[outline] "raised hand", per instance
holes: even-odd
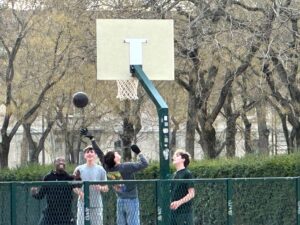
[[[137,145],[131,145],[131,149],[135,154],[139,154],[141,151]]]
[[[90,139],[91,140],[95,137],[89,132],[87,128],[81,128],[80,131],[80,135],[84,136]]]

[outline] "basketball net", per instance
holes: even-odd
[[[121,101],[124,100],[128,99],[129,100],[137,100],[138,98],[137,94],[138,84],[139,82],[137,78],[133,77],[131,79],[127,80],[117,80],[118,91],[117,98],[121,100]]]

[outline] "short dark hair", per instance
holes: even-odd
[[[183,154],[182,152],[181,157],[185,159],[184,164],[185,168],[186,167],[188,166],[190,162],[190,158],[188,154],[184,153]]]
[[[183,150],[179,149],[175,151],[175,154],[180,155],[184,160],[185,158],[184,165],[185,168],[189,165],[191,156],[190,155],[189,153]]]
[[[95,151],[93,147],[91,146],[93,145],[90,145],[86,147],[83,151],[85,153],[92,150]]]
[[[115,157],[115,153],[114,151],[110,151],[106,153],[104,157],[104,163],[108,169],[110,169],[114,167],[115,165],[114,159]]]

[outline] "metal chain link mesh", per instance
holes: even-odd
[[[204,180],[199,179],[182,181],[170,180],[127,181],[138,186],[138,193],[139,209],[140,225],[157,225],[160,217],[158,210],[161,190],[166,188],[171,191],[172,185],[177,185],[192,182],[196,193],[195,197],[192,201],[192,215],[193,225],[224,225],[229,224],[236,225],[240,224],[247,225],[260,225],[264,224],[281,225],[293,225],[297,224],[297,188],[296,181],[300,178],[263,179],[232,179],[230,188],[228,179]],[[62,183],[58,182],[49,184],[48,182],[24,182],[0,183],[0,225],[65,225],[86,224],[86,213],[82,216],[77,216],[81,213],[80,202],[78,205],[78,195],[74,193],[74,188],[82,188],[82,183]],[[91,225],[109,225],[117,223],[117,211],[118,199],[115,191],[116,183],[111,183],[112,181],[107,181],[109,189],[106,193],[101,192],[101,202],[92,190],[95,183],[83,183],[89,186],[89,204],[87,205],[89,218],[88,219]],[[170,211],[170,218],[175,215],[176,219],[185,218]],[[228,223],[228,216],[232,216],[234,222]],[[99,210],[94,217],[92,214],[94,209]],[[170,206],[171,198],[165,198],[170,200],[165,205]],[[132,220],[126,223],[132,225]],[[168,192],[164,192],[163,195],[168,195]],[[232,195],[229,202],[229,195]],[[99,185],[104,185],[100,181]]]
[[[9,183],[0,183],[0,224],[3,225],[10,225],[11,209],[12,208],[11,203],[11,198],[10,200],[11,192],[11,187]]]
[[[26,201],[30,202],[30,204],[34,205],[38,204],[38,209],[41,213],[39,220],[39,225],[51,225],[49,224],[58,225],[76,225],[76,220],[74,212],[75,208],[74,206],[76,197],[73,189],[79,186],[78,185],[66,184],[44,184],[40,186],[27,187],[27,191],[28,193]],[[24,191],[20,185],[19,189],[20,193]],[[22,203],[18,206],[22,207]],[[24,196],[20,196],[21,199]],[[31,224],[37,224],[34,222]],[[22,219],[20,222],[24,220]]]

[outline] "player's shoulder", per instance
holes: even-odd
[[[189,169],[185,168],[184,171],[185,176],[188,178],[192,178],[192,173]]]
[[[187,168],[186,168],[183,170],[187,173],[191,173],[191,171]]]
[[[54,171],[49,171],[51,172],[47,172],[49,173],[47,174],[43,177],[43,181],[47,181],[56,180],[56,179]]]
[[[177,177],[184,178],[188,178],[192,176],[192,174],[190,170],[186,168],[182,169],[178,171],[175,173],[177,176]]]
[[[81,167],[81,165],[79,165],[75,167],[74,171],[76,171],[80,169]]]
[[[97,164],[96,167],[97,169],[103,171],[101,170],[105,171],[104,167],[101,165]]]
[[[82,165],[78,165],[74,170],[74,172],[80,170],[78,171],[82,172],[82,169],[83,171],[86,166],[85,164],[80,164]]]

